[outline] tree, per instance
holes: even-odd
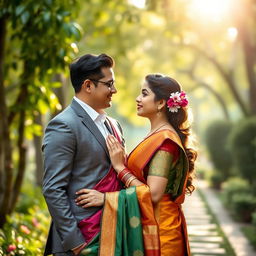
[[[164,38],[169,41],[169,45],[175,47],[177,54],[184,56],[184,51],[192,56],[187,63],[182,63],[190,70],[191,63],[197,62],[197,66],[193,68],[193,77],[189,72],[187,73],[200,87],[203,83],[198,83],[199,77],[206,76],[213,77],[212,73],[219,77],[219,82],[222,86],[212,85],[212,92],[218,93],[218,90],[223,93],[226,88],[232,97],[232,99],[241,111],[242,116],[256,115],[256,103],[255,99],[256,95],[256,48],[254,28],[256,24],[255,0],[240,0],[232,1],[232,6],[230,5],[225,17],[222,17],[221,22],[215,20],[211,22],[208,20],[212,17],[201,16],[198,13],[192,12],[188,3],[168,0],[157,1],[153,0],[149,0],[149,2],[156,12],[166,18],[167,22],[166,31],[175,31],[176,37]],[[208,84],[207,82],[200,79],[201,82]],[[226,95],[224,92],[226,101],[227,99]],[[208,90],[210,88],[204,87]]]
[[[41,113],[45,113],[49,108],[54,109],[61,107],[56,97],[51,90],[54,87],[59,86],[59,83],[53,82],[52,79],[53,75],[63,70],[74,55],[75,45],[74,41],[80,39],[81,33],[80,29],[77,24],[73,22],[73,16],[75,12],[71,15],[71,10],[74,11],[75,1],[69,0],[56,1],[48,0],[44,0],[37,2],[31,0],[19,1],[9,1],[0,1],[0,98],[1,102],[0,107],[0,113],[1,117],[0,128],[1,137],[0,148],[0,227],[2,227],[6,219],[6,215],[11,213],[14,209],[19,194],[25,171],[26,163],[26,137],[34,134],[38,135],[41,134],[41,127],[36,124],[36,117]]]

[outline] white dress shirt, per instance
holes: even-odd
[[[75,96],[74,97],[74,101],[75,99],[88,114],[92,119],[98,128],[105,139],[110,134],[104,123],[106,120],[106,116],[108,115],[104,114],[106,113],[100,114],[87,104],[79,99]]]

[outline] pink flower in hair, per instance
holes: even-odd
[[[188,100],[185,92],[183,91],[179,92],[171,93],[170,97],[167,102],[167,107],[168,107],[170,112],[178,112],[178,109],[181,107],[186,107],[188,104]]]

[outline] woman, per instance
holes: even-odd
[[[187,121],[187,111],[186,107],[188,103],[185,93],[181,91],[180,85],[172,78],[160,75],[147,75],[141,90],[141,94],[137,97],[137,111],[138,115],[149,119],[151,126],[151,130],[147,137],[132,151],[128,158],[127,168],[123,160],[122,148],[116,139],[112,136],[107,139],[107,144],[110,154],[112,164],[117,173],[119,178],[125,183],[127,187],[147,184],[150,190],[156,220],[159,226],[159,230],[161,250],[161,255],[170,255],[174,256],[189,255],[189,249],[186,232],[185,220],[180,205],[184,202],[185,192],[191,193],[194,189],[192,182],[192,175],[196,154],[194,150],[188,148],[189,128]]]
[[[185,219],[181,207],[185,197],[185,193],[192,193],[194,189],[192,182],[192,174],[196,157],[196,152],[188,146],[190,134],[190,129],[187,118],[188,118],[187,107],[188,103],[186,95],[181,89],[180,85],[172,78],[158,74],[146,76],[140,95],[136,98],[138,115],[149,119],[151,126],[151,130],[147,137],[131,152],[126,161],[123,148],[118,140],[113,136],[109,136],[106,141],[113,167],[117,173],[117,177],[124,183],[127,189],[119,192],[106,193],[104,209],[101,224],[100,255],[144,255],[179,256],[190,255]],[[133,233],[135,227],[137,231]]]

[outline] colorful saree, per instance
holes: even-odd
[[[142,182],[146,184],[145,170],[152,157],[166,140],[170,140],[178,145],[180,149],[180,154],[178,162],[176,165],[178,171],[181,178],[177,188],[176,187],[177,193],[174,197],[170,194],[165,194],[161,200],[154,208],[155,217],[159,226],[159,230],[161,249],[161,256],[170,256],[168,255],[177,256],[190,255],[190,251],[189,246],[187,232],[185,219],[182,211],[181,204],[184,202],[186,185],[188,174],[188,161],[179,137],[174,133],[169,130],[163,130],[152,135],[140,143],[131,153],[128,159],[128,169]]]
[[[188,164],[185,152],[177,135],[168,130],[164,130],[151,135],[139,144],[129,155],[127,165],[130,171],[142,182],[146,185],[145,169],[148,164],[155,153],[166,140],[170,140],[177,144],[181,151],[177,165],[178,171],[182,173],[180,183],[176,190],[179,193],[174,197],[169,194],[165,194],[159,203],[153,207],[151,196],[148,186],[144,185],[136,187],[131,187],[125,190],[105,193],[105,203],[101,218],[101,230],[89,243],[82,255],[97,256],[95,255],[106,256],[169,256],[190,256],[185,219],[181,207],[185,197],[185,192],[187,177]]]

